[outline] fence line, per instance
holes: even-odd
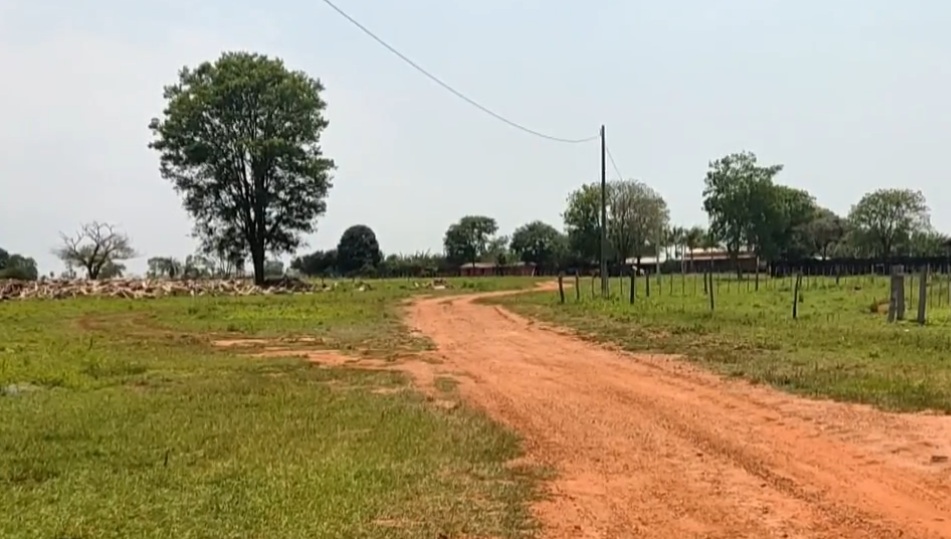
[[[834,318],[837,311],[860,308],[871,314],[890,314],[894,300],[900,304],[894,320],[901,321],[906,307],[914,313],[914,322],[927,324],[929,314],[941,310],[945,319],[951,315],[951,273],[946,266],[926,265],[915,267],[896,265],[889,269],[899,272],[900,279],[878,273],[848,273],[834,267],[806,266],[799,268],[786,267],[784,272],[742,274],[705,272],[649,273],[641,275],[630,271],[609,280],[610,297],[615,301],[622,299],[632,304],[645,302],[664,307],[681,305],[686,310],[688,302],[704,296],[705,308],[714,313],[738,297],[748,298],[756,306],[756,296],[775,296],[788,294],[789,318],[796,320],[816,315]],[[581,272],[573,272],[576,291],[573,299],[577,302],[600,298],[600,288],[593,285],[599,276],[592,271],[590,291],[584,295],[580,289]]]

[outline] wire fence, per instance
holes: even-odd
[[[630,274],[611,277],[608,301],[617,304],[630,304],[631,308],[672,310],[696,314],[741,313],[748,315],[756,310],[760,316],[776,316],[794,319],[812,318],[835,319],[844,314],[882,315],[883,322],[910,319],[923,323],[951,323],[951,275],[946,268],[923,267],[895,268],[895,275],[819,272],[812,268],[793,268],[784,275],[774,276],[764,273],[750,273],[738,276],[734,273],[656,273],[645,275]],[[575,274],[561,275],[558,295],[562,303],[602,301],[599,276]]]

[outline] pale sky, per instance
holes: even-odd
[[[418,63],[493,110],[531,128],[565,138],[592,136],[605,123],[610,147],[624,176],[645,180],[667,197],[673,219],[685,225],[706,223],[701,207],[702,180],[709,160],[744,149],[756,152],[763,162],[786,164],[778,181],[809,190],[825,205],[843,214],[867,189],[910,186],[926,193],[937,229],[951,233],[951,189],[945,153],[951,140],[951,2],[932,0],[699,0],[582,2],[565,0],[336,0],[338,5]],[[190,222],[170,184],[158,175],[158,156],[149,149],[148,120],[162,112],[162,85],[173,82],[180,67],[214,59],[224,50],[244,49],[275,56],[323,81],[330,125],[324,136],[324,150],[338,165],[326,212],[308,249],[334,247],[344,229],[357,222],[373,227],[385,252],[439,251],[445,227],[466,213],[495,216],[504,234],[535,218],[560,226],[565,197],[578,185],[599,178],[599,145],[564,145],[532,137],[503,124],[456,98],[380,47],[319,0],[230,1],[0,0],[0,247],[36,258],[43,272],[63,267],[50,253],[59,236],[92,219],[119,224],[144,256],[128,266],[142,272],[146,257],[191,253]]]

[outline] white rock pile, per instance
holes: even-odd
[[[0,280],[0,300],[61,299],[80,297],[108,297],[134,299],[146,299],[169,296],[244,296],[274,294],[305,293],[323,290],[325,286],[312,284],[298,279],[285,278],[278,280],[270,281],[264,286],[259,286],[247,279],[209,279],[193,280],[129,279],[91,280],[43,279],[38,281]]]

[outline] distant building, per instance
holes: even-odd
[[[766,266],[753,252],[743,249],[737,255],[735,265],[726,249],[710,249],[700,248],[685,252],[682,259],[672,259],[660,260],[656,257],[650,256],[641,257],[639,265],[636,258],[630,258],[625,261],[628,265],[644,272],[653,274],[657,272],[659,264],[665,267],[665,271],[672,271],[671,264],[677,265],[677,270],[683,269],[688,272],[703,272],[708,271],[716,273],[723,273],[735,271],[737,265],[742,272],[750,273],[755,272],[758,265],[761,270]]]
[[[649,274],[657,273],[658,269],[658,264],[663,264],[663,261],[660,261],[658,257],[652,256],[642,256],[639,263],[636,257],[629,258],[625,261],[626,265],[639,270],[643,273],[651,273]]]
[[[461,265],[459,269],[460,276],[465,277],[498,276],[534,276],[536,272],[536,268],[534,264],[528,264],[523,262],[501,265],[495,263],[491,263],[476,262],[478,263]]]

